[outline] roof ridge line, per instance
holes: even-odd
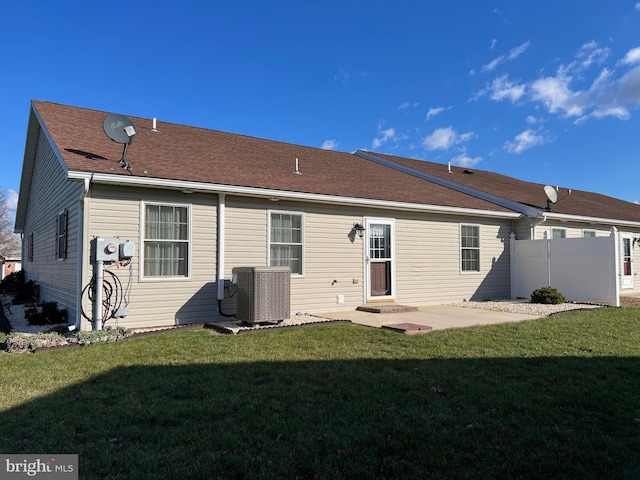
[[[458,183],[457,182],[424,172],[411,167],[405,166],[379,156],[373,153],[358,149],[354,154],[362,158],[422,179],[451,189],[455,191],[469,195],[512,210],[532,218],[541,217],[541,211],[533,207],[484,191]]]

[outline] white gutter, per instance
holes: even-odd
[[[584,223],[602,224],[603,223],[615,226],[624,226],[636,228],[640,228],[640,222],[627,221],[618,219],[613,219],[583,216],[553,213],[548,213],[544,215],[552,220],[565,221],[565,222],[572,221]]]
[[[238,195],[283,200],[292,200],[353,206],[357,205],[385,209],[417,211],[434,213],[507,218],[515,219],[521,217],[521,213],[511,212],[500,212],[476,209],[432,205],[348,197],[260,188],[239,186],[153,178],[122,175],[69,171],[66,176],[71,180],[82,180],[86,178],[91,178],[93,183],[150,188],[158,188],[180,190],[191,190],[195,192]]]

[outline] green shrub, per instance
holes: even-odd
[[[21,270],[13,272],[0,281],[0,293],[11,295],[15,295],[20,288],[24,285],[24,270]]]
[[[67,312],[65,309],[59,310],[57,302],[44,302],[40,308],[34,307],[25,309],[25,318],[30,325],[36,325],[40,326],[45,325],[52,325],[66,323],[67,319]]]
[[[544,304],[561,304],[565,302],[566,298],[559,292],[555,288],[549,287],[543,287],[535,290],[534,291],[531,296],[531,303]]]
[[[39,298],[39,286],[34,280],[30,280],[18,286],[14,297],[12,301],[13,304],[20,304],[37,303]]]

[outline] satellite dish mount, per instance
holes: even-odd
[[[132,142],[136,134],[135,126],[129,118],[123,115],[115,114],[109,114],[105,119],[103,123],[103,128],[106,135],[113,141],[124,145],[123,150],[122,157],[119,161],[119,165],[123,168],[132,173],[131,165],[127,162],[126,157],[127,148]]]
[[[547,185],[544,187],[544,191],[547,197],[547,205],[546,209],[547,211],[551,211],[551,204],[557,202],[557,192],[555,188],[551,186]]]

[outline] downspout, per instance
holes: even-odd
[[[218,314],[224,317],[233,317],[236,315],[225,314],[222,310],[222,301],[224,300],[225,284],[224,274],[225,270],[225,249],[226,237],[225,226],[226,222],[225,218],[226,206],[226,197],[224,193],[218,193],[218,218],[217,239],[216,243],[217,251],[217,305]]]
[[[78,205],[78,241],[77,276],[76,284],[77,286],[76,311],[76,316],[74,326],[69,326],[69,330],[80,330],[82,317],[82,288],[83,274],[84,254],[85,250],[84,245],[84,233],[85,223],[84,219],[85,207],[85,200],[88,193],[93,175],[92,173],[91,178],[83,178],[83,189],[81,193]]]
[[[542,216],[541,217],[537,217],[537,221],[532,222],[530,225],[531,230],[530,233],[530,238],[533,240],[537,239],[536,238],[536,227],[546,222],[547,218],[546,214],[542,214]]]

